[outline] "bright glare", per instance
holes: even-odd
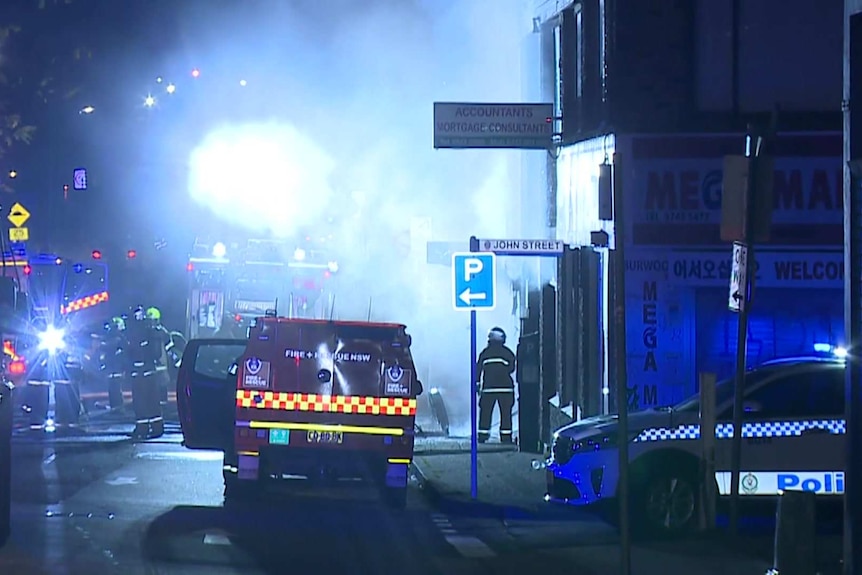
[[[331,175],[334,163],[322,147],[290,125],[273,123],[226,126],[209,133],[190,155],[189,192],[192,198],[210,209],[216,216],[259,233],[270,231],[281,237],[292,237],[303,224],[320,219],[327,209],[331,194]]]
[[[212,253],[213,257],[218,258],[224,258],[226,254],[226,247],[224,243],[218,242],[213,246]]]
[[[16,178],[18,174],[16,170],[10,170],[8,176],[9,174],[9,178],[14,179]]]
[[[166,90],[168,94],[173,94],[176,90],[176,86],[172,83],[171,83],[167,85]]]
[[[92,114],[95,110],[94,106],[88,105],[87,105],[80,110],[81,113],[86,114]]]
[[[844,348],[840,347],[836,347],[833,352],[836,357],[842,359],[846,358],[848,355],[848,351]]]
[[[152,107],[156,104],[156,100],[152,95],[148,95],[144,100],[144,105],[147,107]]]
[[[333,261],[332,261],[328,263],[328,268],[330,272],[335,273],[338,271],[339,267],[337,262]]]
[[[200,76],[200,71],[196,68],[194,69],[193,69],[191,73],[192,77],[197,78]]]
[[[50,325],[45,331],[39,334],[39,350],[46,351],[50,354],[53,354],[65,348],[65,332]]]
[[[300,248],[297,248],[294,253],[294,259],[298,261],[302,261],[305,259],[306,255],[306,251]]]
[[[157,83],[161,83],[163,82],[163,78],[161,77],[157,77],[156,80]]]
[[[245,87],[247,85],[247,81],[244,79],[243,79],[239,81],[240,86]]]

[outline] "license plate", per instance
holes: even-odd
[[[307,443],[339,444],[343,444],[343,432],[309,430],[307,433]]]
[[[290,430],[282,429],[270,429],[269,434],[269,443],[277,445],[289,445],[290,435]]]

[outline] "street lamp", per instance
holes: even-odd
[[[92,114],[95,110],[94,106],[88,105],[79,110],[80,115],[81,114]]]
[[[8,175],[10,179],[14,179],[16,178],[18,174],[16,170],[15,171],[14,169],[9,171]]]
[[[247,85],[247,81],[245,79],[241,79],[239,82],[240,86],[245,87]]]
[[[147,95],[144,100],[144,103],[145,107],[151,108],[155,106],[156,102],[156,99],[151,95]]]
[[[166,88],[166,90],[168,94],[172,94],[176,91],[176,87],[173,83],[169,83]]]
[[[194,78],[198,78],[200,75],[200,70],[196,68],[194,68],[191,72],[192,77]]]

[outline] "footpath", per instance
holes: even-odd
[[[413,468],[415,475],[435,510],[452,518],[453,524],[464,523],[472,525],[476,533],[494,552],[497,572],[518,572],[531,566],[534,571],[541,565],[565,566],[567,571],[581,575],[605,575],[620,573],[620,552],[618,532],[594,509],[549,504],[544,501],[546,482],[544,469],[534,469],[532,461],[545,459],[541,455],[518,452],[514,447],[493,443],[481,445],[478,461],[478,497],[474,501],[470,496],[470,439],[418,438]],[[746,533],[741,541],[732,542],[724,532],[695,533],[682,539],[659,541],[634,541],[631,552],[631,575],[765,575],[772,565],[773,533],[771,526],[754,533]],[[817,575],[831,575],[841,573],[837,560],[825,560]],[[829,557],[834,557],[834,549],[830,549]]]

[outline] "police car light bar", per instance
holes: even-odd
[[[831,354],[838,358],[843,359],[847,357],[848,353],[846,348],[841,347],[826,343],[815,343],[813,347],[816,353]]]

